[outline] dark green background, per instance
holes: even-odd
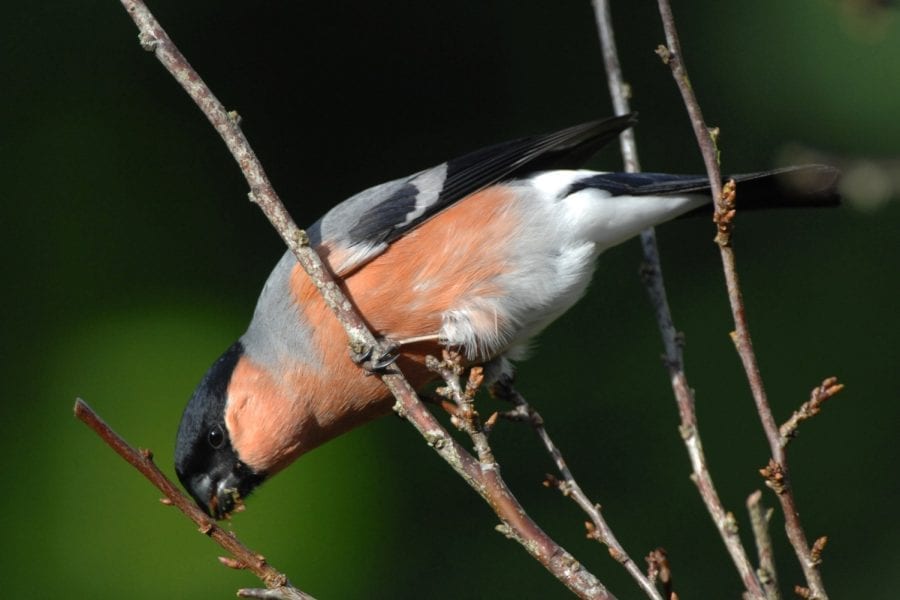
[[[218,549],[175,512],[156,503],[159,494],[70,415],[74,397],[83,396],[131,442],[151,449],[170,473],[174,435],[183,405],[210,362],[243,331],[266,275],[282,251],[281,243],[246,195],[246,186],[220,140],[162,67],[137,45],[135,28],[116,1],[7,3],[0,26],[4,270],[2,362],[2,582],[8,597],[226,598],[255,579],[216,564]],[[838,375],[848,386],[790,449],[802,517],[809,536],[830,536],[823,573],[833,598],[892,598],[900,582],[897,515],[900,407],[897,344],[900,105],[900,25],[896,11],[853,9],[861,3],[816,0],[707,3],[675,7],[694,84],[709,122],[720,127],[725,172],[771,168],[804,147],[825,153],[848,171],[848,203],[838,210],[740,216],[736,242],[752,331],[774,410],[782,420],[828,375]],[[589,1],[181,2],[158,0],[151,7],[228,108],[240,110],[246,132],[297,221],[308,225],[329,206],[364,187],[420,169],[479,146],[611,113]],[[565,591],[519,547],[493,531],[495,517],[404,422],[388,417],[327,444],[269,483],[232,523],[243,539],[319,598],[566,597]],[[660,341],[637,274],[640,248],[633,241],[603,256],[589,296],[544,335],[534,358],[520,368],[519,386],[543,413],[576,473],[636,560],[658,545],[668,549],[681,598],[738,598],[741,587],[692,484],[667,378],[659,363]],[[687,363],[711,468],[725,503],[738,517],[748,544],[745,496],[763,484],[756,470],[768,460],[763,436],[728,335],[731,326],[711,224],[699,219],[668,224],[659,233],[673,310],[687,341]],[[701,161],[669,72],[652,52],[663,37],[653,2],[618,2],[613,6],[623,64],[642,118],[637,133],[644,169],[701,172]],[[582,516],[570,502],[539,484],[552,466],[527,428],[503,425],[492,438],[506,477],[535,519],[623,598],[642,597],[604,548],[583,538]],[[776,515],[773,528],[785,588],[801,581]],[[594,162],[597,168],[620,168],[615,150]],[[881,204],[864,200],[886,184]]]

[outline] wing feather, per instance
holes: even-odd
[[[526,137],[481,149],[410,176],[369,188],[337,205],[309,229],[311,240],[316,245],[323,243],[341,251],[342,263],[334,266],[338,273],[344,274],[362,265],[384,251],[391,242],[423,223],[454,203],[493,184],[548,169],[577,167],[594,153],[636,122],[636,114],[588,122],[547,134]]]

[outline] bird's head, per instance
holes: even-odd
[[[334,346],[331,371],[323,368],[324,361],[298,361],[295,356],[280,357],[272,349],[244,337],[229,348],[209,369],[185,408],[177,435],[175,469],[180,481],[204,511],[219,520],[242,508],[244,499],[264,481],[286,467],[301,455],[352,428],[390,411],[390,396],[378,378],[367,377],[349,360],[343,343]]]
[[[230,381],[243,353],[242,343],[236,342],[211,367],[195,391],[184,411],[177,435],[175,458],[175,468],[179,479],[201,508],[214,518],[221,519],[242,506],[242,500],[266,478],[266,472],[252,467],[243,461],[234,446],[226,421],[226,411]]]

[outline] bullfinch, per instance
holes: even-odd
[[[711,202],[707,177],[650,173],[610,173],[576,169],[601,147],[635,122],[633,114],[590,122],[485,148],[414,174],[369,188],[339,203],[307,230],[311,241],[374,333],[395,343],[397,365],[417,389],[435,377],[425,366],[425,357],[447,347],[458,349],[470,363],[482,363],[494,376],[511,370],[509,361],[523,358],[533,337],[572,306],[586,292],[597,255],[648,228],[704,207]],[[211,366],[186,406],[177,435],[175,459],[178,478],[204,511],[217,519],[228,516],[254,488],[312,448],[390,411],[393,399],[379,378],[370,376],[351,359],[345,333],[290,251],[279,260],[264,286],[247,331]],[[838,203],[835,169],[813,165],[736,176],[740,208],[831,205]]]

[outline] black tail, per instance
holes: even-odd
[[[804,165],[783,168],[769,171],[729,176],[723,180],[734,179],[738,185],[736,199],[738,210],[747,210],[792,207],[819,207],[836,206],[840,204],[840,197],[837,190],[837,184],[840,174],[836,168],[822,165]],[[578,182],[568,193],[572,193],[585,188],[598,188],[606,190],[615,195],[667,195],[691,193],[711,193],[708,178],[704,176],[674,175],[657,173],[606,173],[587,178]],[[687,214],[707,213],[708,209],[702,208]]]

